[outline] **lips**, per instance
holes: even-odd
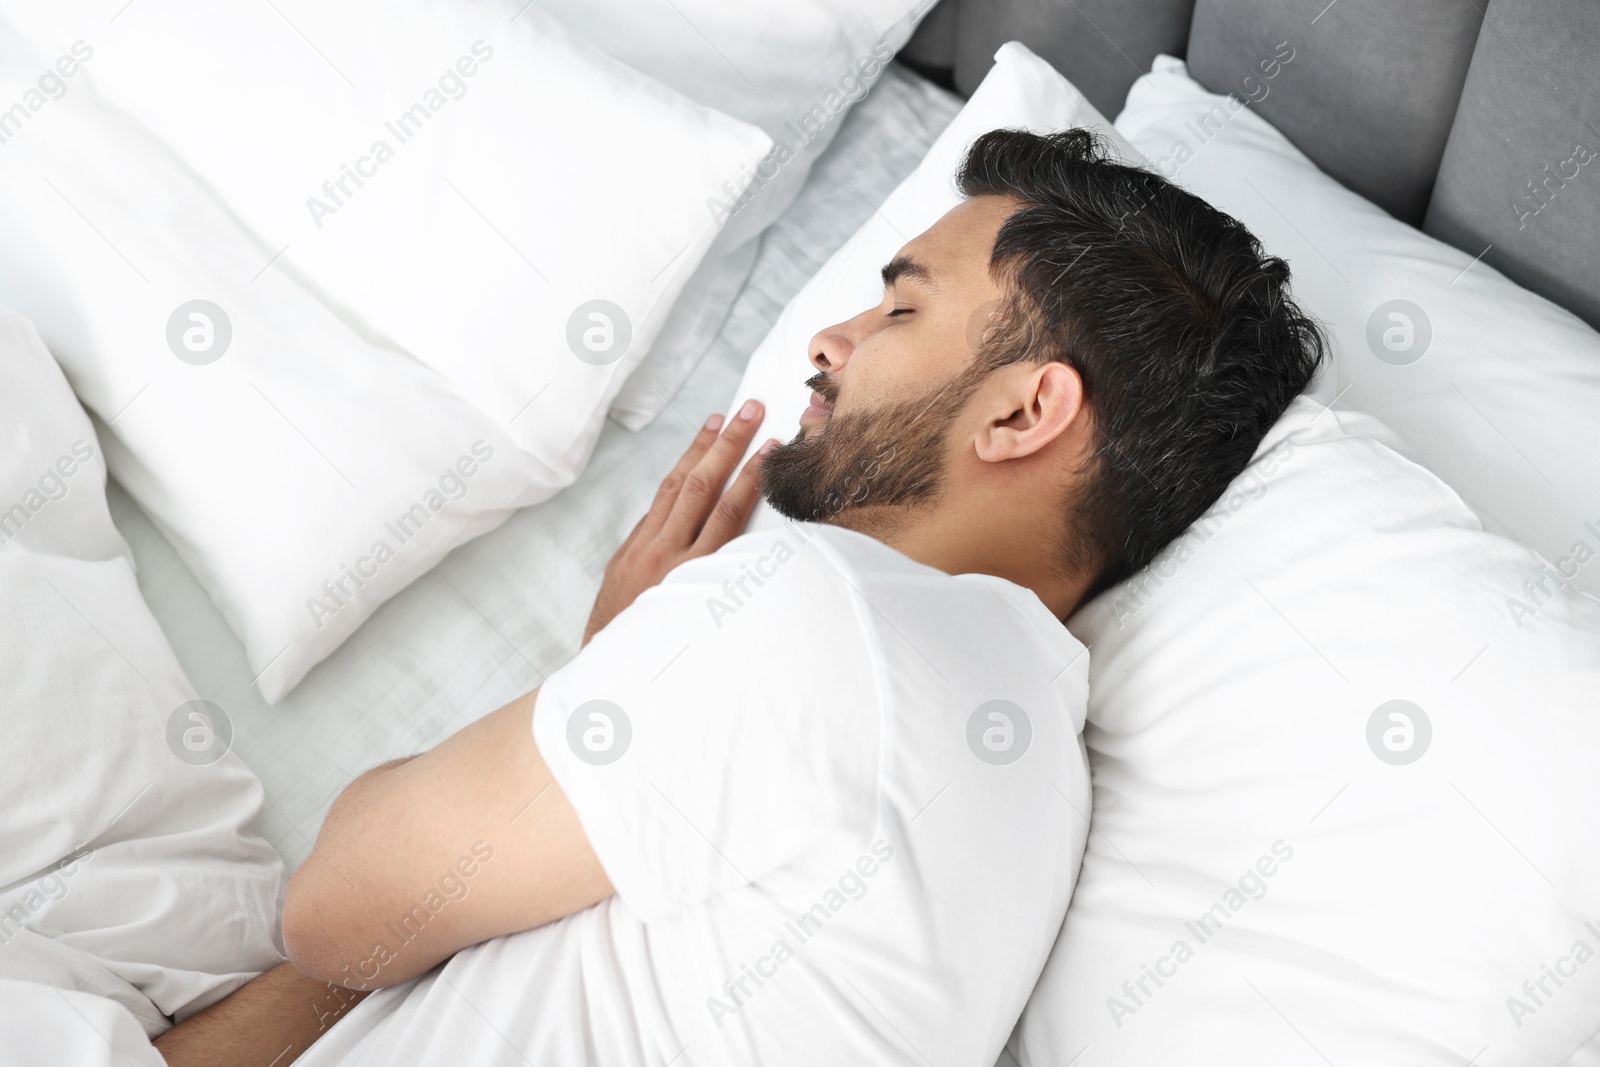
[[[832,405],[822,397],[820,393],[814,390],[811,395],[810,403],[801,416],[802,421],[814,418],[826,418],[830,416],[832,411]]]

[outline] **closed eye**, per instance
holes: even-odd
[[[897,308],[890,311],[886,316],[892,318],[905,314],[911,313],[916,309],[910,308]]]

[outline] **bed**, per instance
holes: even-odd
[[[1600,184],[1590,163],[1600,149],[1600,15],[1585,0],[1429,0],[1397,7],[1370,0],[941,0],[936,5],[874,0],[872,31],[855,24],[852,61],[899,52],[802,166],[761,170],[792,112],[736,116],[768,132],[662,109],[703,136],[704,184],[794,185],[781,211],[737,210],[694,239],[698,270],[670,258],[627,311],[674,359],[618,371],[591,399],[611,414],[570,439],[543,441],[511,412],[460,425],[538,458],[422,556],[382,572],[390,585],[287,668],[272,653],[284,631],[256,628],[233,594],[275,530],[272,506],[250,519],[251,544],[211,554],[152,474],[151,454],[107,444],[110,518],[132,553],[138,588],[237,771],[259,780],[261,834],[291,872],[309,853],[330,803],[353,778],[380,762],[416,753],[536,686],[575,655],[605,564],[706,416],[750,395],[767,400],[772,433],[793,424],[811,320],[860,305],[852,269],[936,219],[952,192],[918,172],[984,85],[1010,89],[1012,125],[1098,127],[1113,158],[1159,171],[1245,223],[1295,270],[1295,291],[1330,329],[1335,357],[1202,530],[1070,621],[1092,652],[1087,758],[1096,788],[1078,891],[1035,994],[997,1065],[1211,1062],[1350,1062],[1403,1049],[1418,1062],[1600,1064],[1600,964],[1582,967],[1595,953],[1599,870],[1569,844],[1594,829],[1592,761],[1600,746],[1599,660],[1600,528]],[[81,355],[70,315],[41,303],[41,328],[105,441],[154,431],[118,421],[142,393]],[[1320,543],[1294,541],[1275,508],[1315,509],[1326,492],[1376,502]],[[1360,477],[1300,480],[1289,457],[1360,451],[1374,441],[1387,458]],[[1209,907],[1236,925],[1198,964],[1160,941]],[[614,54],[649,75],[650,33],[619,33]],[[28,257],[12,252],[0,273],[8,297],[31,296]],[[280,273],[309,292],[341,264],[305,259]],[[1397,756],[1385,723],[1420,724],[1414,757]],[[1433,898],[1387,911],[1384,877]],[[440,344],[399,316],[385,322],[414,350]],[[546,5],[584,33],[599,15],[576,3]],[[379,369],[394,338],[371,329],[357,340]],[[497,390],[465,375],[459,393],[491,407]],[[1194,654],[1216,613],[1224,655]],[[1388,521],[1428,539],[1396,550]],[[429,384],[418,393],[456,405],[457,390]],[[199,1008],[244,979],[242,973],[190,1003]],[[227,145],[203,164],[226,181]],[[1433,917],[1412,941],[1405,915]],[[1490,711],[1511,706],[1527,736]],[[181,441],[164,458],[199,464]],[[1505,921],[1482,922],[1485,898]]]

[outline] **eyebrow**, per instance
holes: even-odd
[[[904,255],[897,255],[882,268],[881,275],[885,289],[891,286],[901,278],[914,279],[931,289],[937,290],[938,286],[934,281],[930,270],[921,262]]]

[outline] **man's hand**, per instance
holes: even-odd
[[[712,553],[742,533],[760,497],[759,468],[761,457],[777,440],[772,438],[744,467],[735,482],[724,491],[728,478],[758,429],[764,413],[759,401],[749,400],[718,436],[723,417],[713,414],[660,486],[651,507],[607,564],[602,585],[584,633],[584,644],[645,590],[659,583],[679,563]]]

